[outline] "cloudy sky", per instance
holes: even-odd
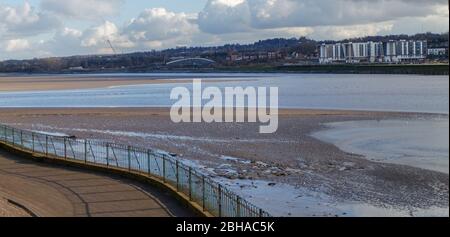
[[[404,33],[411,34],[422,32],[447,32],[449,27],[449,19],[447,0],[26,0],[0,0],[0,60],[55,56],[63,56],[79,54],[112,53],[108,45],[108,39],[119,52],[127,52],[165,48],[179,46],[218,45],[226,43],[247,43],[262,39],[278,37],[297,37],[304,36],[316,39],[341,39],[350,37]]]

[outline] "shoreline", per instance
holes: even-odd
[[[443,117],[449,117],[450,113],[440,112],[409,111],[391,110],[351,109],[339,109],[317,108],[305,108],[283,107],[279,107],[278,115],[287,116],[296,116],[303,115],[301,116],[312,115],[316,116],[319,115],[334,115],[363,114],[367,115],[372,114],[382,114],[396,116],[403,116],[412,117],[416,116],[429,117],[434,117],[438,118]],[[76,110],[124,110],[133,111],[151,110],[169,116],[171,107],[165,106],[129,106],[125,107],[121,106],[91,106],[93,107],[85,106],[55,107],[30,107],[26,106],[22,107],[18,106],[12,106],[10,107],[0,107],[0,111],[5,110],[3,111],[11,110],[9,111],[20,110],[33,110],[37,111],[42,110],[42,111],[49,110],[67,110],[71,109]]]
[[[136,76],[139,72],[133,73],[126,75],[122,72],[81,73],[69,74],[23,74],[19,73],[9,74],[0,74],[0,93],[36,91],[73,90],[92,89],[125,86],[152,84],[191,83],[196,77],[195,75],[179,78],[173,76],[178,74],[189,73],[197,73],[210,76],[204,79],[203,83],[218,82],[227,82],[253,80],[258,80],[255,75],[268,73],[271,74],[349,74],[347,75],[362,74],[370,75],[378,73],[357,73],[344,69],[340,72],[328,71],[320,71],[314,72],[302,71],[298,68],[305,68],[308,66],[296,67],[287,67],[292,71],[244,71],[212,71],[208,72],[184,71],[150,72],[146,75]],[[431,74],[409,73],[405,75],[439,76],[448,75],[448,71],[447,74]],[[215,74],[232,74],[219,77],[219,79],[214,79],[218,76],[211,76]],[[248,77],[248,79],[232,79],[239,75],[242,77]],[[350,66],[334,65],[332,67],[344,68]],[[398,73],[385,74],[388,75],[402,75]],[[307,67],[315,68],[312,65]],[[392,68],[398,66],[388,66]],[[329,67],[325,65],[324,68]]]
[[[170,121],[168,108],[100,108],[56,109],[42,108],[26,109],[14,108],[0,109],[0,121],[20,128],[50,132],[59,132],[78,137],[104,140],[113,142],[154,148],[177,154],[180,159],[187,160],[193,165],[207,170],[213,178],[224,179],[233,187],[242,193],[257,198],[251,194],[259,189],[272,190],[287,185],[296,189],[306,190],[305,195],[312,191],[322,193],[334,203],[356,202],[378,206],[392,206],[398,208],[416,208],[421,210],[436,207],[448,207],[448,178],[448,174],[401,165],[372,162],[359,155],[346,153],[334,145],[313,138],[310,134],[315,131],[324,130],[328,122],[395,119],[429,119],[440,115],[417,113],[323,110],[280,110],[280,127],[277,133],[269,135],[258,134],[257,124],[174,124]],[[280,199],[280,206],[289,211],[289,203],[296,202],[302,211],[309,210],[306,216],[321,215],[302,205],[302,198],[292,197],[292,200]],[[251,185],[260,180],[264,181],[264,187]],[[295,217],[300,213],[290,213]],[[327,201],[317,199],[318,203]],[[282,212],[283,215],[288,216],[288,212]],[[326,216],[333,216],[338,214],[332,213]]]
[[[275,66],[271,65],[239,66],[224,66],[213,68],[202,68],[194,69],[190,68],[182,69],[131,69],[127,70],[119,69],[106,69],[102,70],[96,69],[88,69],[77,71],[67,71],[51,72],[39,71],[27,73],[23,72],[0,72],[0,76],[3,74],[16,74],[31,75],[35,74],[74,75],[92,74],[137,73],[218,73],[282,73],[297,74],[301,73],[310,74],[372,74],[395,75],[449,75],[448,64],[443,63],[441,64],[356,64],[334,64],[322,65],[318,64],[304,65],[279,65]]]

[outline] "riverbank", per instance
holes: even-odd
[[[16,127],[38,131],[57,132],[83,138],[98,139],[137,146],[157,148],[175,154],[189,164],[202,170],[215,179],[222,179],[225,184],[261,206],[270,203],[260,192],[271,193],[270,199],[278,202],[273,214],[287,216],[314,216],[385,215],[399,213],[394,210],[408,210],[405,215],[416,215],[418,210],[424,213],[435,208],[448,208],[448,174],[401,165],[374,162],[355,154],[346,153],[335,146],[312,137],[311,133],[325,129],[325,123],[344,121],[397,119],[407,120],[431,118],[437,116],[429,114],[351,111],[313,110],[280,110],[280,126],[277,134],[263,135],[258,133],[258,124],[247,123],[243,124],[175,124],[170,121],[168,108],[97,108],[95,109],[0,109],[0,122]],[[355,205],[342,207],[341,203],[352,203],[368,205],[370,210],[363,214],[351,210]],[[432,215],[439,215],[430,211],[427,212]]]
[[[265,73],[299,73],[322,74],[405,74],[428,75],[449,75],[449,64],[375,64],[371,65],[367,64],[331,64],[329,65],[298,65],[276,66],[255,66],[229,67],[219,68],[216,70],[227,72],[250,72],[254,73],[258,72]]]
[[[10,75],[14,76],[18,74],[32,75],[45,74],[50,74],[59,75],[63,74],[70,75],[77,74],[81,75],[86,74],[95,74],[146,73],[230,73],[280,73],[303,74],[368,74],[419,75],[449,75],[449,64],[332,64],[328,65],[312,64],[310,65],[286,65],[282,66],[270,65],[253,65],[219,66],[208,68],[144,68],[122,69],[87,69],[76,71],[64,70],[66,71],[43,71],[6,73],[0,74],[6,76]]]

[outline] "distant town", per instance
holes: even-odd
[[[247,68],[282,67],[333,65],[370,65],[375,64],[386,65],[397,64],[401,65],[420,64],[448,64],[448,32],[441,34],[430,33],[409,35],[372,36],[335,41],[317,41],[303,37],[286,39],[281,38],[264,40],[251,44],[233,44],[210,47],[178,47],[159,51],[153,50],[146,52],[122,53],[115,53],[100,55],[90,55],[21,60],[8,60],[0,62],[0,73],[72,73],[95,72],[145,72],[171,70],[241,70]],[[116,51],[111,44],[112,52]]]

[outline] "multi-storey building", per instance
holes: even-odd
[[[397,46],[396,42],[391,40],[385,43],[385,52],[383,61],[389,63],[393,63],[398,62],[397,53]]]
[[[429,48],[427,53],[428,55],[437,56],[443,56],[448,55],[448,48]]]
[[[369,62],[373,63],[376,62],[381,62],[383,61],[384,53],[384,48],[383,43],[379,42],[369,42]]]
[[[377,62],[396,63],[404,61],[416,61],[425,59],[427,52],[427,41],[409,41],[401,40],[399,41],[377,42],[365,42],[351,43],[353,42],[346,43],[326,44],[320,45],[320,57],[319,62],[324,64],[336,62],[357,63],[366,62],[373,63]]]
[[[396,42],[397,46],[396,45],[397,51],[397,57],[399,61],[418,60],[423,59],[426,57],[427,53],[427,45],[426,41],[411,41],[401,40]]]

